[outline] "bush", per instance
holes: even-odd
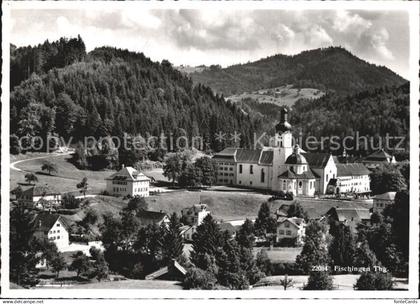
[[[309,276],[307,284],[304,286],[304,290],[332,290],[333,288],[333,283],[332,278],[329,274],[328,272],[318,271],[312,271]]]
[[[297,247],[297,238],[284,238],[275,244],[279,247]]]
[[[185,289],[202,289],[209,290],[214,289],[216,282],[216,278],[213,273],[203,270],[199,268],[190,268],[187,272],[183,284]]]
[[[271,275],[287,275],[285,274],[292,275],[300,275],[304,274],[302,270],[294,263],[273,263],[271,267],[272,271]]]
[[[393,286],[394,282],[393,283],[392,277],[390,273],[381,273],[369,272],[367,273],[363,273],[359,278],[354,286],[355,289],[360,290],[391,290]]]
[[[62,206],[66,209],[76,209],[80,207],[81,200],[75,198],[75,196],[70,194],[64,194],[62,198]]]

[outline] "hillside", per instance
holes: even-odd
[[[194,86],[191,80],[175,69],[166,61],[159,63],[153,62],[141,53],[135,53],[124,50],[103,47],[96,49],[60,68],[39,68],[39,74],[34,73],[27,79],[15,86],[11,93],[10,104],[11,133],[19,136],[28,135],[45,137],[50,131],[66,138],[80,139],[86,136],[104,136],[108,135],[121,136],[125,133],[145,136],[149,134],[158,135],[162,132],[183,135],[187,130],[187,136],[204,135],[208,138],[217,131],[230,132],[237,131],[243,134],[243,144],[246,145],[250,140],[254,127],[248,116],[237,107],[225,101],[221,96],[215,95],[211,89],[202,85]],[[19,58],[20,49],[13,49],[14,58]],[[19,71],[23,71],[24,60],[19,60]],[[211,148],[215,148],[216,144],[214,140],[208,139]],[[12,77],[18,79],[12,70]]]
[[[368,90],[354,94],[345,96],[330,93],[318,99],[310,101],[302,100],[297,101],[292,108],[290,119],[295,130],[301,130],[304,137],[312,135],[319,139],[323,136],[338,136],[342,139],[348,135],[355,135],[355,131],[361,136],[367,135],[372,138],[391,136],[404,138],[404,144],[399,148],[407,148],[409,140],[410,92],[410,87],[408,82],[403,85],[398,87],[386,87]],[[391,141],[391,145],[396,145],[399,141],[397,137],[395,141]],[[358,152],[364,149],[363,142]],[[377,138],[374,145],[378,144]],[[387,145],[384,141],[382,145]]]
[[[403,78],[385,67],[377,66],[360,59],[341,47],[331,47],[306,51],[293,56],[277,55],[269,57],[250,63],[234,65],[226,68],[214,66],[200,72],[191,73],[190,75],[195,83],[202,83],[227,96],[265,89],[290,85],[302,88],[312,88],[324,91],[333,91],[346,94],[377,87],[401,85],[405,82]]]

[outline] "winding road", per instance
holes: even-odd
[[[25,170],[16,167],[16,165],[23,162],[30,161],[38,159],[42,159],[46,158],[62,156],[69,155],[73,154],[75,152],[67,152],[63,153],[52,153],[41,156],[31,158],[20,160],[10,163],[10,169],[20,172],[30,172]]]

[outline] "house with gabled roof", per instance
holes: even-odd
[[[370,222],[371,215],[369,209],[363,208],[343,208],[333,207],[326,213],[326,217],[330,220],[338,221],[339,223],[343,223],[351,228],[354,233],[358,230],[356,228],[359,223],[363,223],[366,224]]]
[[[382,164],[392,163],[396,163],[395,157],[386,152],[383,148],[379,150],[374,152],[362,159],[362,163],[369,169],[373,169],[377,167]]]
[[[303,218],[291,217],[280,217],[277,219],[276,242],[280,242],[284,239],[296,239],[296,245],[302,245],[304,240],[306,226],[306,222]]]
[[[34,237],[41,239],[46,239],[56,244],[58,251],[62,251],[70,245],[69,238],[69,234],[70,228],[68,224],[64,218],[60,215],[55,213],[50,213],[44,212],[38,214],[35,218],[33,223],[35,228]]]
[[[19,202],[29,206],[34,207],[41,209],[45,209],[53,207],[61,204],[62,198],[61,194],[50,185],[44,184],[46,185],[35,185],[30,187],[23,191],[18,200]]]
[[[169,216],[165,213],[161,211],[157,212],[157,211],[142,210],[137,213],[137,217],[139,218],[141,225],[145,226],[150,225],[154,225],[154,224],[159,226],[162,225],[168,225],[169,221],[170,221]]]
[[[373,197],[373,212],[381,213],[388,205],[392,205],[395,201],[396,192],[387,192],[385,193],[379,194]]]
[[[119,196],[128,196],[126,195],[135,196],[148,197],[149,195],[150,179],[142,173],[132,167],[125,167],[123,166],[121,170],[113,174],[106,179],[106,190],[109,194]]]

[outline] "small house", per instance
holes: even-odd
[[[393,204],[395,200],[395,198],[396,192],[385,192],[387,193],[380,194],[373,197],[373,212],[381,213],[387,206]]]
[[[31,207],[34,207],[40,209],[45,209],[60,205],[62,198],[60,193],[48,185],[36,185],[30,187],[22,192],[22,193],[18,199],[19,202]]]
[[[303,241],[305,234],[306,224],[304,219],[302,218],[293,217],[289,218],[285,217],[279,217],[277,221],[276,242],[280,242],[284,239],[296,239],[296,245],[303,245]]]
[[[47,239],[52,242],[56,244],[58,251],[62,251],[70,245],[69,238],[69,227],[67,223],[63,217],[58,214],[44,213],[39,213],[34,220],[34,225],[35,229],[34,236],[39,239]]]

